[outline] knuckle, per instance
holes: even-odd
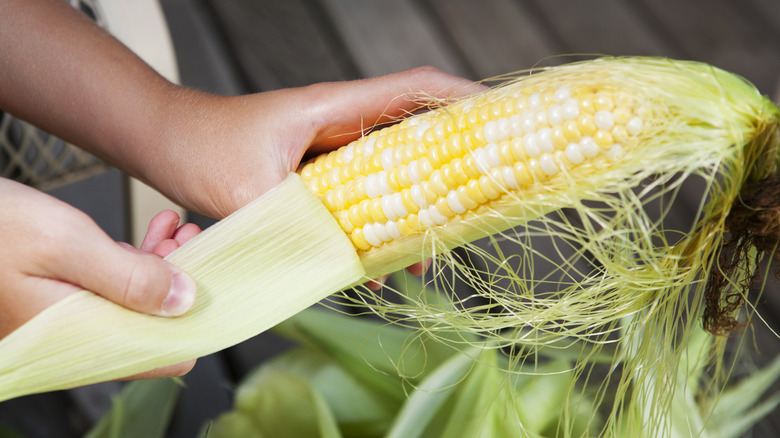
[[[124,289],[122,296],[124,305],[135,310],[145,310],[158,309],[164,300],[169,286],[164,284],[164,277],[158,274],[158,270],[149,262],[150,255],[141,255],[137,262],[134,263],[125,282]]]

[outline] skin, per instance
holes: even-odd
[[[217,96],[178,86],[166,81],[129,50],[61,0],[0,0],[0,108],[91,152],[151,186],[189,210],[221,219],[281,182],[288,173],[296,170],[304,156],[334,149],[360,136],[365,128],[419,108],[413,97],[430,96],[445,98],[480,90],[472,82],[426,67],[359,81],[329,83],[234,97]],[[0,228],[0,337],[4,336],[49,305],[78,290],[86,289],[138,312],[174,316],[184,313],[195,299],[195,284],[187,274],[161,259],[200,231],[190,225],[178,226],[180,219],[165,211],[152,222],[140,251],[113,241],[83,213],[47,195],[8,180],[0,179],[0,197],[4,204]],[[141,375],[147,377],[179,375],[191,369],[194,361]],[[410,269],[419,274],[426,266],[417,264]]]

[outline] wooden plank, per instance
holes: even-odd
[[[780,44],[780,4],[775,0],[742,0],[739,5],[750,14],[749,19],[753,24],[767,27],[766,31],[775,35],[775,37],[765,42],[766,44],[770,44],[776,47]]]
[[[67,203],[86,214],[111,238],[117,241],[128,241],[127,229],[129,217],[126,204],[123,198],[124,192],[124,175],[116,169],[110,168],[107,172],[48,191],[46,193]]]
[[[423,65],[430,65],[457,75],[467,76],[468,71],[458,60],[457,55],[444,37],[426,17],[419,5],[407,0],[388,1],[382,0],[322,0],[322,4],[330,15],[348,50],[363,76],[375,76],[399,71]]]
[[[350,62],[334,44],[322,17],[315,16],[314,11],[304,0],[272,1],[229,0],[211,0],[209,4],[213,9],[252,91],[261,91],[307,85],[317,82],[353,79],[355,74]]]
[[[671,35],[688,57],[710,63],[743,76],[752,82],[764,93],[772,92],[780,75],[780,52],[770,33],[762,26],[756,26],[753,20],[740,8],[739,3],[726,0],[693,0],[682,2],[675,0],[654,0],[643,2],[648,12],[654,14],[659,25],[665,27],[664,31]]]
[[[749,20],[758,26],[762,26],[765,34],[762,44],[768,45],[775,54],[780,50],[780,8],[777,0],[745,0],[743,5],[750,13]],[[776,102],[780,102],[780,76],[778,76],[774,89],[770,90],[764,90],[772,93]],[[778,314],[780,320],[780,311]]]
[[[428,0],[429,8],[439,17],[448,37],[452,39],[469,64],[470,70],[476,73],[474,79],[483,79],[530,68],[546,57],[561,53],[561,47],[551,38],[547,37],[543,24],[533,18],[521,4],[512,0],[488,0],[477,3],[469,0]]]
[[[235,95],[246,91],[238,67],[230,56],[230,50],[217,26],[214,16],[200,0],[161,0],[160,3],[165,13],[175,52],[180,74],[180,83],[185,86],[221,95]]]
[[[593,0],[585,2],[577,0],[560,0],[553,2],[541,0],[523,0],[528,9],[538,11],[538,20],[544,24],[548,32],[556,35],[565,45],[564,49],[567,54],[645,55],[662,55],[671,56],[677,51],[648,25],[637,11],[630,6],[630,2],[619,0]]]

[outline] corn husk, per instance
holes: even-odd
[[[198,294],[194,307],[185,315],[174,319],[135,313],[87,291],[76,293],[49,307],[0,342],[0,401],[33,393],[67,388],[121,378],[156,368],[204,356],[240,342],[269,328],[325,297],[363,278],[364,272],[352,246],[328,212],[294,174],[282,183],[239,211],[200,234],[166,258],[192,275],[198,285]]]

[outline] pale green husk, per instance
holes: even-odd
[[[133,312],[86,291],[74,294],[48,308],[0,342],[0,401],[26,394],[73,387],[127,376],[206,355],[238,343],[267,329],[331,294],[362,278],[364,273],[353,248],[327,210],[308,190],[298,176],[292,175],[281,184],[231,216],[205,231],[166,258],[191,274],[198,284],[198,296],[191,311],[178,318],[163,318]]]

